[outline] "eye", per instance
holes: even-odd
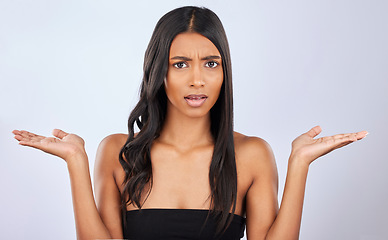
[[[184,62],[176,62],[178,63],[174,63],[173,66],[179,69],[187,67],[187,64]]]
[[[214,61],[210,61],[206,63],[205,66],[210,68],[214,68],[218,66],[220,64],[218,62]]]

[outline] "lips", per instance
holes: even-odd
[[[199,107],[203,105],[207,98],[207,96],[203,94],[191,94],[184,97],[189,106],[194,107]]]
[[[191,94],[187,96],[186,95],[185,99],[195,100],[204,99],[202,98],[207,98],[207,96],[203,94],[197,94],[199,95],[195,94]]]

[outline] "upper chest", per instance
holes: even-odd
[[[154,144],[151,153],[152,175],[156,187],[163,186],[167,188],[174,188],[172,187],[183,189],[201,188],[208,189],[203,186],[209,183],[208,179],[209,171],[212,158],[213,150],[213,146],[205,146],[187,150],[179,150],[169,146],[164,146],[160,144]]]
[[[212,145],[193,148],[188,148],[188,150],[178,150],[173,147],[155,143],[152,147],[151,152],[152,178],[152,187],[150,193],[143,207],[148,208],[160,207],[169,208],[209,208],[208,198],[211,192],[209,180],[209,173],[212,161],[214,148]],[[237,208],[242,212],[245,196],[253,180],[243,160],[239,158],[239,154],[236,154],[237,188]],[[122,180],[124,179],[124,172],[120,166],[118,182],[121,182],[118,186],[122,186]]]

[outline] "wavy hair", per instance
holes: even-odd
[[[180,33],[189,32],[199,33],[209,39],[216,47],[221,55],[224,80],[221,89],[219,97],[215,104],[210,111],[211,124],[210,128],[214,143],[214,149],[209,171],[209,182],[211,190],[211,208],[208,215],[212,214],[215,218],[217,223],[217,234],[223,233],[232,221],[236,207],[237,185],[237,177],[233,136],[233,100],[231,64],[229,47],[226,35],[221,22],[215,13],[208,9],[190,6],[174,9],[163,16],[158,22],[155,28],[146,51],[143,68],[143,77],[140,90],[140,97],[139,101],[131,113],[128,120],[128,138],[119,155],[119,160],[125,172],[125,179],[123,183],[122,202],[124,226],[125,228],[125,218],[126,206],[131,203],[140,209],[147,198],[141,204],[141,196],[146,184],[151,184],[147,196],[149,196],[152,186],[152,171],[150,154],[152,143],[159,135],[166,117],[167,107],[167,98],[164,86],[164,79],[167,73],[170,46],[174,38]],[[140,130],[135,138],[135,122]],[[228,214],[231,209],[233,214]]]

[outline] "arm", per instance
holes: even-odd
[[[262,154],[256,158],[256,162],[261,163],[262,167],[255,167],[254,181],[247,194],[247,236],[249,240],[256,239],[280,240],[295,239],[299,239],[299,233],[302,213],[305,188],[309,164],[316,159],[338,148],[342,147],[365,137],[367,132],[363,132],[348,134],[341,134],[329,137],[314,139],[321,131],[321,128],[317,126],[293,141],[291,154],[289,160],[287,176],[281,206],[277,215],[262,209],[268,207],[272,209],[275,204],[256,200],[259,199],[273,197],[267,189],[274,184],[276,180],[272,180],[272,184],[267,184],[273,178],[273,174],[269,175],[265,172],[272,172],[276,167],[269,146],[257,145],[257,151]],[[258,218],[265,216],[266,221],[263,225]],[[263,197],[262,194],[267,194],[267,197]],[[253,219],[248,216],[255,216]],[[260,180],[260,176],[265,179]]]
[[[308,165],[300,164],[296,161],[292,161],[292,158],[290,158],[284,191],[280,209],[278,214],[274,222],[268,232],[266,239],[270,240],[273,239],[299,239],[299,234],[302,214],[305,189],[306,182],[308,170]]]
[[[252,240],[264,240],[278,212],[278,178],[277,169],[274,156],[270,147],[265,141],[259,138],[250,137],[245,141],[244,148],[240,153],[244,154],[243,158],[246,162],[248,171],[246,174],[252,175],[252,183],[246,195],[246,229],[247,239]]]
[[[123,239],[121,204],[121,194],[117,183],[121,183],[124,178],[124,171],[115,174],[115,169],[122,169],[118,159],[120,150],[126,140],[127,136],[123,134],[114,134],[103,139],[98,148],[96,158],[94,174],[94,185],[97,207],[101,217],[105,225],[114,239]]]
[[[84,155],[67,160],[71,186],[73,205],[75,220],[77,235],[77,239],[83,240],[96,239],[101,239],[99,238],[107,239],[111,238],[110,234],[102,220],[97,209],[94,199],[90,176],[89,167],[86,154]]]
[[[70,178],[75,219],[77,234],[77,239],[84,239],[111,238],[109,231],[105,226],[99,214],[94,200],[90,177],[88,159],[84,147],[84,143],[83,139],[73,134],[69,134],[57,129],[52,132],[55,137],[45,137],[33,134],[26,131],[13,131],[14,134],[20,145],[32,147],[57,156],[65,160],[67,164]]]

